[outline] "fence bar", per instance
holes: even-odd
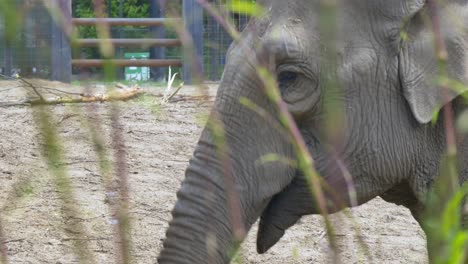
[[[96,59],[74,59],[71,64],[75,66],[86,67],[101,67],[107,63],[112,63],[115,67],[131,66],[162,67],[175,66],[177,67],[182,66],[182,61],[175,59],[155,59],[151,60],[151,59],[146,60],[124,59],[114,59],[110,60]]]
[[[71,0],[55,0],[56,7],[60,10],[62,15],[64,19],[63,23],[66,23],[63,25],[56,25],[60,19],[58,19],[52,23],[51,38],[51,79],[60,81],[65,82],[71,82],[71,75],[72,71],[71,66],[71,50],[69,41],[67,36],[65,32],[71,20]]]
[[[178,18],[73,18],[72,21],[73,25],[78,26],[93,26],[100,23],[106,23],[110,26],[164,26],[165,23],[172,21],[180,23],[182,21]]]
[[[149,0],[150,4],[150,18],[163,18],[165,15],[165,9],[166,1],[153,0]],[[165,49],[163,45],[158,46],[154,45],[150,50],[150,59],[165,59]],[[150,75],[153,80],[159,81],[164,80],[165,76],[165,69],[160,67],[158,68],[150,68]],[[166,32],[164,27],[156,27],[154,26],[150,28],[151,32],[151,36],[155,39],[161,39],[165,38]],[[164,45],[167,46],[169,45]]]
[[[173,47],[182,45],[180,39],[78,39],[74,41],[78,46],[83,47],[95,47],[99,45],[103,41],[109,41],[116,46],[121,46],[144,47]]]
[[[12,73],[12,57],[13,59],[12,53],[11,42],[9,39],[8,41],[5,35],[3,39],[4,43],[4,47],[3,54],[4,58],[3,59],[3,63],[4,67],[0,73],[10,76]]]
[[[203,78],[203,62],[202,64],[203,54],[203,8],[198,4],[196,0],[183,0],[183,15],[185,26],[187,30],[191,36],[193,40],[193,50],[191,51],[184,49],[184,64],[183,68],[184,82],[187,84],[193,84],[195,78]],[[195,74],[200,74],[200,76],[195,76]]]

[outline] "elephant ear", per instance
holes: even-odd
[[[402,39],[402,43],[399,58],[399,73],[404,95],[417,121],[424,124],[430,122],[434,114],[440,110],[442,106],[461,94],[468,90],[466,87],[462,88],[458,87],[456,91],[451,89],[445,96],[437,81],[439,71],[434,40],[434,35],[432,31],[430,10],[425,6],[420,10],[416,11],[408,21],[406,29],[406,37]],[[446,46],[447,52],[446,76],[451,80],[467,84],[467,50],[467,26],[468,4],[464,1],[448,1],[439,12],[440,24],[442,36]]]

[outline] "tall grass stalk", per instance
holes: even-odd
[[[113,233],[113,238],[115,245],[116,252],[115,253],[116,263],[125,263],[125,260],[129,261],[129,243],[125,242],[122,245],[121,241],[126,241],[126,238],[121,235],[127,233],[121,231],[129,226],[120,226],[121,220],[119,209],[120,203],[119,199],[121,198],[117,184],[119,179],[114,179],[113,167],[111,160],[111,154],[108,150],[105,138],[103,134],[104,130],[97,115],[97,108],[96,104],[89,104],[86,109],[87,117],[83,118],[85,127],[89,130],[90,138],[94,151],[97,154],[99,174],[101,175],[105,192],[105,200],[108,205],[109,216],[108,223],[112,225]],[[127,166],[121,163],[116,166]],[[114,137],[115,139],[115,131],[112,130]],[[123,254],[123,250],[128,253]]]
[[[223,170],[225,188],[229,210],[232,226],[233,224],[233,233],[236,246],[240,244],[246,235],[246,231],[243,225],[242,215],[239,196],[236,192],[236,183],[233,174],[232,175],[233,170],[230,158],[228,154],[229,152],[225,137],[225,133],[223,124],[218,116],[214,113],[208,124],[213,134],[215,144],[217,148],[217,153],[220,158]]]
[[[120,121],[120,110],[117,103],[111,103],[110,108],[111,123],[112,129],[111,135],[114,152],[115,167],[114,165],[118,194],[118,199],[115,206],[111,211],[114,216],[116,221],[115,239],[117,244],[116,263],[132,263],[131,254],[132,243],[130,234],[131,230],[130,219],[128,210],[129,204],[129,193],[127,163],[124,138]],[[100,52],[106,61],[104,65],[104,77],[107,82],[115,80],[116,67],[111,60],[115,56],[115,51],[114,47],[110,41],[110,27],[108,23],[102,21],[96,25],[98,38],[102,39],[100,46]],[[97,18],[102,18],[106,16],[104,11],[105,5],[104,0],[93,0],[94,10]],[[104,153],[101,153],[101,170],[105,170],[107,165],[103,163],[105,160]],[[104,186],[106,190],[110,189],[108,181]],[[106,194],[113,193],[111,191]]]
[[[4,264],[8,264],[9,263],[8,258],[8,247],[7,249],[5,234],[3,226],[2,215],[0,215],[0,263]]]
[[[122,125],[120,122],[120,110],[115,102],[111,106],[112,138],[112,144],[114,149],[115,167],[115,171],[118,184],[119,202],[116,211],[117,227],[119,248],[118,252],[120,256],[118,263],[131,263],[131,248],[132,244],[131,240],[130,231],[131,230],[129,212],[128,213],[129,205],[129,192],[128,175],[126,154],[124,136]]]
[[[62,219],[66,220],[67,227],[65,230],[71,236],[77,236],[77,239],[72,240],[74,253],[80,263],[96,263],[95,257],[89,248],[88,234],[84,225],[80,220],[80,209],[74,194],[74,190],[63,159],[65,152],[60,141],[60,137],[52,120],[52,116],[43,105],[34,109],[34,118],[37,126],[42,136],[42,149],[43,155],[47,163],[48,170],[51,172],[59,198],[61,202],[61,207]],[[71,233],[67,230],[73,231]]]

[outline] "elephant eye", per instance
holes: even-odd
[[[298,74],[294,72],[290,71],[282,71],[278,76],[278,85],[280,89],[280,91],[284,92],[285,91],[298,79]]]
[[[301,63],[298,61],[292,61],[292,63],[279,64],[276,70],[277,79],[279,91],[282,99],[287,105],[290,112],[297,117],[312,109],[318,101],[320,93],[318,86],[318,81],[314,74],[315,68],[306,63]]]

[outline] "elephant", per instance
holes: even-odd
[[[427,197],[442,168],[441,161],[447,153],[446,135],[444,107],[450,105],[455,119],[467,109],[463,95],[467,90],[462,86],[456,90],[443,90],[435,80],[441,68],[434,41],[439,36],[446,50],[445,72],[450,79],[463,84],[467,84],[467,50],[468,0],[448,0],[432,10],[427,0],[374,0],[336,1],[335,36],[323,31],[324,0],[257,0],[265,13],[251,19],[238,42],[233,42],[227,53],[227,62],[207,125],[202,132],[186,171],[158,259],[159,263],[228,263],[235,249],[255,222],[260,219],[256,251],[263,253],[276,243],[284,233],[304,215],[321,213],[309,191],[309,184],[301,170],[291,162],[298,159],[296,146],[280,127],[279,106],[284,106],[294,121],[322,181],[331,187],[324,191],[328,213],[334,213],[346,207],[358,206],[378,196],[389,202],[407,207],[418,222],[427,206]],[[466,182],[468,175],[468,142],[464,133],[456,131],[458,182]],[[260,73],[258,65],[266,65],[277,81],[281,103],[276,105],[268,96],[264,78]],[[330,107],[341,109],[340,129],[326,129],[332,124]],[[440,35],[434,35],[431,20],[437,17]],[[271,153],[281,158],[268,162],[258,162]],[[223,129],[222,137],[210,123],[211,119]],[[336,40],[335,44],[325,43],[327,38]],[[220,136],[224,147],[219,146]]]

